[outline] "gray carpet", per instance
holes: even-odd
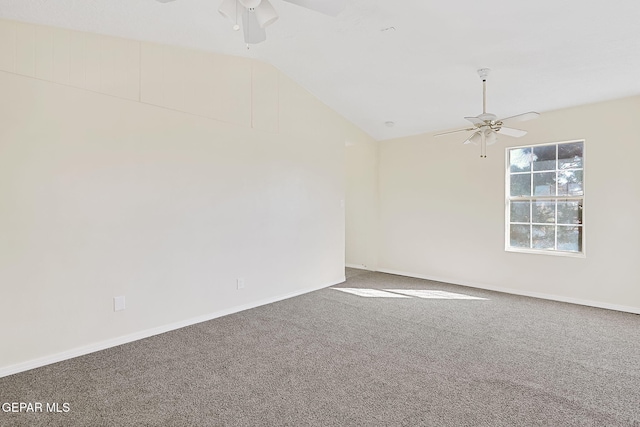
[[[349,288],[405,290],[439,290],[483,298],[487,300],[363,297],[329,288],[56,364],[0,379],[0,402],[69,402],[69,413],[0,413],[0,426],[468,426],[640,426],[640,316],[504,294],[398,276],[347,269],[347,282],[336,287]]]

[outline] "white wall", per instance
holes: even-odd
[[[537,120],[521,124],[530,134],[520,139],[501,138],[497,144],[488,148],[488,159],[480,159],[478,147],[461,145],[463,137],[459,134],[436,138],[428,134],[380,142],[379,189],[380,193],[379,270],[491,289],[501,290],[635,312],[640,312],[640,224],[637,219],[640,208],[638,165],[640,161],[640,139],[638,129],[640,114],[640,96],[546,113]],[[505,147],[571,140],[586,139],[585,204],[585,222],[586,258],[577,258],[504,252],[505,194]]]
[[[345,140],[361,140],[364,134],[270,66],[256,61],[0,20],[0,236],[0,322],[3,326],[0,376],[8,374],[342,281],[344,277]],[[126,295],[127,310],[114,312],[113,297]],[[236,290],[236,278],[246,280],[246,289]]]

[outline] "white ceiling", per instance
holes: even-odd
[[[493,69],[488,82],[488,110],[502,117],[533,110],[540,112],[609,99],[640,94],[640,2],[636,0],[585,1],[581,0],[539,0],[535,1],[489,0],[428,1],[420,0],[347,0],[347,7],[336,19],[278,0],[270,0],[281,18],[266,30],[267,41],[247,49],[240,32],[232,31],[232,23],[216,12],[221,0],[179,0],[164,4],[151,0],[0,0],[0,17],[10,19],[255,58],[272,64],[377,140],[466,126],[463,117],[481,113],[482,87],[475,70],[484,67]],[[396,122],[394,127],[385,126],[386,121]]]

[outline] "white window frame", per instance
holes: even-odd
[[[514,146],[506,147],[505,154],[505,251],[511,252],[582,258],[586,257],[586,232],[585,223],[586,211],[585,207],[586,203],[586,187],[585,183],[586,165],[586,140],[583,139],[536,144],[530,144],[519,146]],[[545,195],[534,196],[514,197],[510,196],[510,161],[509,154],[510,150],[522,148],[532,148],[544,146],[558,146],[562,144],[575,143],[577,142],[583,143],[582,173],[582,186],[583,192],[582,196],[543,196]],[[510,201],[517,201],[520,200],[524,201],[553,200],[582,200],[582,206],[581,222],[582,232],[582,243],[580,252],[557,250],[559,249],[542,249],[515,247],[510,246],[510,227],[511,223],[510,218]],[[557,218],[558,212],[556,207],[556,221],[552,224],[557,227]],[[530,225],[538,225],[532,222],[533,219],[530,214]],[[533,179],[534,174],[532,170],[530,173]],[[557,246],[557,231],[555,237]],[[551,225],[549,224],[539,224],[542,225]]]

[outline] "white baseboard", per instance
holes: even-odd
[[[510,294],[537,298],[586,306],[630,313],[635,314],[640,314],[640,307],[625,306],[596,301],[587,300],[550,294],[501,287],[483,284],[468,282],[447,278],[437,277],[406,272],[389,269],[379,269],[378,271],[384,273],[429,280],[469,287],[480,289],[500,292]]]
[[[364,270],[373,271],[370,268],[363,264],[357,264],[345,263],[345,267]]]
[[[160,334],[210,320],[294,297],[342,283],[347,279],[344,276],[337,281],[261,300],[217,311],[212,313],[157,327],[79,347],[55,354],[0,368],[0,378],[84,355]]]

